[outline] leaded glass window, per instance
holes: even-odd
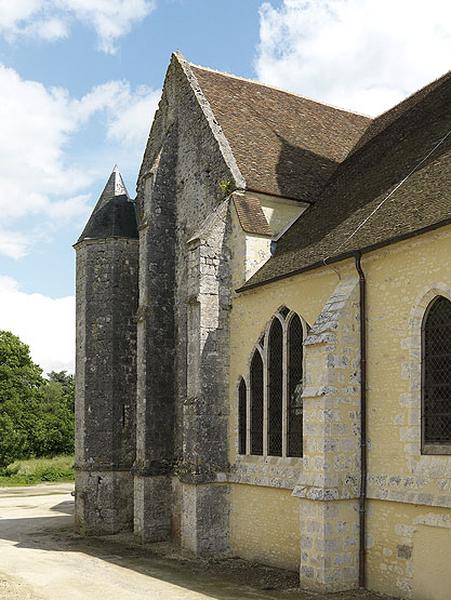
[[[269,384],[268,391],[268,455],[277,456],[282,456],[282,413],[283,391],[283,331],[281,323],[278,318],[274,318],[269,331],[268,356],[268,380]]]
[[[303,455],[303,407],[302,398],[303,376],[303,330],[301,321],[298,315],[293,315],[290,321],[288,329],[288,410],[287,408],[288,426],[287,456],[300,457]]]
[[[422,417],[423,451],[434,453],[448,453],[451,449],[451,301],[441,296],[434,300],[427,311],[423,325],[423,346]],[[449,446],[446,450],[443,446]]]
[[[303,457],[303,405],[302,401],[303,381],[303,349],[304,325],[299,316],[284,305],[273,317],[264,333],[259,337],[251,358],[248,377],[241,378],[238,388],[238,453],[243,454],[288,457]]]
[[[247,419],[247,395],[246,384],[243,378],[241,378],[238,390],[238,448],[239,454],[246,454],[246,441]]]
[[[258,455],[263,455],[263,416],[264,412],[263,395],[263,362],[259,351],[255,350],[251,363],[250,370],[250,380],[251,424],[251,454]]]

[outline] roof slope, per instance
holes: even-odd
[[[272,238],[273,232],[263,212],[260,201],[257,197],[247,194],[243,194],[235,192],[232,196],[239,221],[242,228],[247,233],[267,236]]]
[[[220,73],[201,67],[190,65],[211,108],[228,141],[248,189],[310,202],[315,200],[327,181],[357,142],[371,122],[370,118],[345,111],[251,81]]]
[[[137,224],[135,210],[135,203],[130,199],[121,175],[116,165],[115,166],[97,203],[82,233],[77,241],[77,244],[84,240],[103,239],[117,237],[134,239],[138,238]]]
[[[308,209],[279,240],[276,253],[247,283],[244,288],[259,284],[272,279],[287,276],[291,273],[320,265],[324,261],[414,234],[422,230],[451,220],[451,71],[432,85],[428,86],[379,119],[379,131],[357,150],[341,165],[315,205]],[[394,189],[411,171],[415,170],[400,187]]]

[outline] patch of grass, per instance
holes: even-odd
[[[20,460],[16,460],[5,468],[0,470],[0,486],[14,486],[31,485],[46,482],[54,482],[73,481],[74,477],[74,455],[61,455],[50,458],[36,458]]]

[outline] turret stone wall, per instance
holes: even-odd
[[[114,533],[130,527],[133,516],[133,495],[131,470],[135,457],[136,334],[135,316],[137,300],[138,247],[135,239],[100,239],[80,241],[77,247],[77,336],[76,395],[76,526],[78,531],[88,534]]]

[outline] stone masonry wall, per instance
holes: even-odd
[[[304,404],[304,447],[303,472],[300,483],[292,493],[300,499],[301,561],[300,573],[301,585],[308,588],[334,592],[358,587],[359,545],[358,499],[360,480],[360,374],[359,339],[359,283],[355,274],[342,278],[317,319],[304,343],[306,380],[303,394]]]
[[[209,229],[208,222],[226,196],[224,187],[234,186],[234,179],[221,151],[216,134],[201,107],[196,85],[180,60],[174,57],[164,87],[163,97],[152,128],[138,183],[138,200],[140,224],[140,297],[138,345],[138,457],[135,481],[135,532],[143,540],[168,539],[171,533],[187,548],[199,554],[224,549],[227,543],[227,487],[216,481],[216,472],[225,470],[227,463],[227,384],[228,362],[227,343],[230,284],[225,216],[218,219],[219,226]],[[199,285],[197,293],[190,291],[190,268],[194,269]],[[182,485],[172,484],[171,477],[180,478]],[[192,240],[198,245],[193,255]]]
[[[138,248],[136,240],[122,239],[83,241],[77,248],[77,331],[76,412],[77,425],[76,442],[76,523],[78,530],[84,533],[114,533],[130,526],[133,512],[131,468],[135,457],[136,336],[135,316],[137,301]]]
[[[169,538],[171,526],[171,476],[174,460],[175,363],[174,276],[176,248],[174,244],[176,187],[175,178],[177,155],[177,128],[174,123],[169,130],[158,158],[157,166],[148,177],[145,186],[146,203],[141,206],[139,229],[140,261],[138,327],[137,439],[137,458],[134,470],[135,476],[135,535],[142,541],[159,541]]]

